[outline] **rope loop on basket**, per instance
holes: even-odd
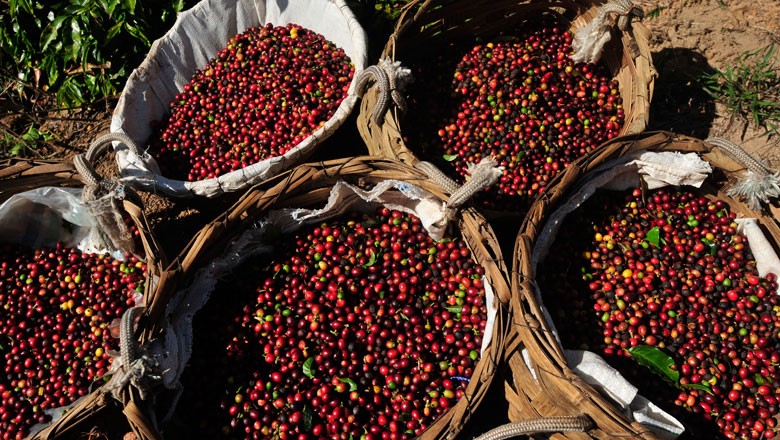
[[[447,213],[446,220],[450,221],[457,209],[479,192],[496,182],[502,174],[504,167],[498,165],[494,158],[486,157],[476,164],[470,163],[467,166],[470,177],[466,184],[460,185],[446,175],[434,165],[428,162],[421,161],[415,164],[415,167],[426,173],[431,180],[433,180],[450,194],[449,202],[447,204]]]
[[[528,435],[540,433],[571,432],[585,432],[592,426],[592,422],[589,417],[582,415],[568,416],[548,417],[524,420],[503,425],[493,429],[479,436],[474,440],[501,440],[508,439],[523,435]]]
[[[426,161],[419,161],[414,166],[425,173],[432,180],[440,186],[446,191],[451,194],[458,190],[460,185],[444,173],[437,167],[431,163]]]
[[[139,306],[128,308],[122,316],[120,323],[120,355],[114,359],[108,374],[112,375],[112,379],[106,386],[106,392],[112,394],[116,400],[121,401],[121,394],[125,388],[131,385],[137,389],[142,400],[146,400],[152,387],[163,379],[159,371],[158,363],[155,358],[147,354],[139,344],[135,337],[135,321],[145,307]]]
[[[497,162],[492,158],[486,157],[476,164],[470,163],[467,166],[467,171],[470,176],[469,180],[454,192],[450,196],[449,206],[455,208],[459,207],[476,194],[497,181],[502,174],[504,167],[498,166]]]
[[[736,178],[726,192],[730,196],[744,200],[750,209],[761,210],[761,203],[768,203],[769,199],[780,197],[780,172],[773,172],[763,164],[752,156],[738,145],[726,139],[718,137],[710,137],[704,141],[722,150],[729,156],[745,166],[747,170],[741,177]]]
[[[383,121],[392,101],[400,111],[405,112],[407,108],[406,102],[399,90],[403,89],[413,80],[410,69],[402,67],[399,61],[392,62],[389,58],[382,58],[377,65],[369,66],[359,73],[356,79],[356,92],[358,97],[362,98],[367,90],[369,82],[373,81],[379,87],[379,98],[372,112],[371,121],[376,125],[380,125]]]
[[[632,17],[644,18],[644,11],[630,0],[612,0],[599,8],[595,18],[577,31],[572,42],[574,53],[571,57],[574,62],[596,63],[603,53],[604,46],[612,39],[610,18],[611,14],[616,14],[618,18],[617,26],[622,32],[628,29]]]
[[[93,164],[102,155],[107,151],[107,146],[114,141],[119,141],[137,150],[136,146],[128,136],[120,133],[108,133],[98,138],[92,142],[85,153],[76,155],[73,160],[75,168],[85,181],[85,186],[82,193],[82,200],[90,209],[100,227],[100,231],[106,236],[113,248],[128,252],[135,252],[133,236],[122,216],[123,209],[120,203],[126,196],[128,189],[116,178],[106,179],[96,171]]]

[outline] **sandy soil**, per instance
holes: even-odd
[[[773,0],[638,0],[647,15],[643,22],[652,30],[651,46],[654,64],[658,73],[654,97],[651,106],[650,129],[665,129],[702,138],[720,136],[740,144],[776,168],[780,166],[779,138],[765,136],[765,131],[744,119],[730,115],[725,107],[715,102],[701,90],[700,75],[732,67],[741,54],[764,49],[771,44],[780,42],[780,2]]]

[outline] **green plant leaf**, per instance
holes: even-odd
[[[122,29],[123,22],[119,22],[114,25],[110,28],[108,30],[105,39],[103,43],[104,45],[112,40],[119,34]]]
[[[50,85],[56,82],[59,75],[60,69],[56,65],[54,57],[50,56],[46,56],[41,60],[40,69],[46,76],[45,81]]]
[[[303,374],[307,377],[311,379],[313,379],[315,375],[315,370],[313,367],[314,362],[314,358],[313,357],[309,357],[304,363],[302,368]]]
[[[35,15],[32,7],[32,3],[28,0],[18,0],[17,7],[31,15]],[[9,4],[10,6],[10,2],[9,0]]]
[[[376,263],[377,257],[377,253],[376,253],[372,251],[368,262],[367,263],[362,265],[363,268],[367,268],[372,266]]]
[[[141,41],[147,46],[150,46],[150,43],[148,39],[137,27],[133,25],[128,22],[124,22],[124,27],[129,34]]]
[[[461,313],[462,309],[462,306],[449,306],[445,308],[451,313]]]
[[[660,241],[660,230],[658,226],[651,228],[647,233],[645,239],[651,244],[656,247],[659,247]]]
[[[60,28],[61,28],[63,23],[68,17],[65,15],[61,15],[56,17],[53,21],[46,26],[42,35],[41,42],[41,51],[44,52],[48,49],[49,45],[58,38]]]
[[[75,83],[74,77],[68,77],[62,84],[57,94],[57,100],[60,105],[74,107],[80,106],[84,104],[84,98],[80,88]]]
[[[703,391],[709,394],[713,394],[711,390],[711,386],[710,384],[705,382],[706,383],[693,383],[689,384],[681,385],[682,388],[694,389],[696,390]]]
[[[670,368],[675,364],[673,358],[659,348],[645,345],[638,345],[627,349],[628,353],[635,359],[637,363],[646,367],[665,380],[675,385],[679,384],[679,372]]]
[[[312,430],[313,424],[313,411],[307,406],[305,406],[302,412],[303,416],[303,424],[304,432],[308,432]]]
[[[27,132],[22,135],[22,139],[26,141],[31,142],[33,143],[38,141],[41,137],[40,133],[37,128],[33,125],[32,125],[28,128]]]
[[[71,56],[74,61],[78,62],[82,51],[82,30],[80,25],[77,20],[72,20],[70,24],[71,24],[71,37],[72,41],[71,48]]]
[[[450,162],[451,162],[457,159],[458,155],[456,154],[445,154],[442,157],[445,161]]]
[[[338,378],[339,382],[345,383],[349,385],[349,390],[350,392],[355,391],[358,389],[356,382],[349,378]]]
[[[62,12],[63,15],[71,17],[77,17],[82,15],[86,15],[88,12],[87,8],[82,5],[78,4],[72,4],[65,8]]]
[[[107,2],[107,6],[106,11],[110,17],[111,16],[112,16],[114,11],[119,4],[119,0],[109,0]]]
[[[132,14],[135,12],[136,4],[136,0],[125,0],[122,2],[125,8]]]

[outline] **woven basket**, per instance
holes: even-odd
[[[780,230],[778,226],[776,206],[770,208],[772,212],[750,210],[743,202],[725,195],[731,178],[747,168],[707,142],[666,132],[655,132],[616,138],[604,144],[591,156],[574,163],[553,181],[545,194],[536,200],[521,227],[516,241],[513,268],[511,311],[510,331],[505,350],[506,359],[511,373],[504,386],[510,405],[510,420],[520,420],[530,411],[545,416],[584,414],[591,418],[595,426],[587,434],[592,438],[657,438],[648,428],[636,422],[629,421],[618,408],[571,370],[560,346],[540,308],[535,291],[534,269],[531,258],[534,245],[548,217],[566,198],[584,175],[607,161],[640,151],[672,151],[697,153],[712,166],[713,172],[703,184],[708,197],[725,200],[738,217],[755,217],[771,242],[780,244]],[[534,380],[531,371],[523,358],[524,349],[539,381]],[[537,381],[542,391],[527,385]],[[565,438],[584,438],[580,434]]]
[[[188,284],[196,272],[224,253],[233,240],[271,210],[289,207],[320,207],[324,205],[334,184],[341,181],[363,188],[373,186],[388,179],[397,179],[424,189],[442,200],[447,200],[447,194],[420,171],[398,162],[379,158],[359,157],[331,161],[318,164],[305,164],[252,188],[229,210],[201,230],[162,276],[150,307],[152,322],[162,323],[161,326],[147,328],[149,340],[164,332],[166,307],[177,292]],[[433,424],[420,438],[453,438],[460,432],[474,410],[482,401],[495,376],[503,345],[505,326],[505,304],[509,301],[508,276],[496,238],[487,222],[474,209],[468,208],[457,213],[455,221],[475,260],[485,268],[486,276],[496,295],[499,309],[492,335],[492,340],[476,367],[463,398]]]
[[[101,387],[86,396],[72,407],[61,417],[43,429],[27,438],[41,440],[72,438],[86,438],[91,435],[110,433],[120,435],[133,431],[141,438],[150,438],[143,434],[152,432],[150,425],[136,402],[138,397],[126,392],[121,402],[110,397]],[[0,203],[19,193],[40,187],[81,187],[85,185],[85,178],[78,173],[72,162],[9,160],[3,163],[0,169]],[[127,197],[121,202],[121,207],[130,217],[139,230],[148,271],[146,289],[147,293],[152,289],[153,277],[161,272],[160,253],[138,201],[129,192]]]
[[[470,48],[478,37],[487,40],[501,31],[510,32],[549,13],[559,16],[576,30],[594,18],[602,2],[588,0],[562,1],[523,0],[496,1],[445,0],[411,1],[401,15],[392,34],[385,46],[381,57],[399,61],[407,67],[429,63],[438,54],[450,50],[446,45],[456,43],[465,48]],[[650,101],[653,93],[655,74],[648,45],[649,29],[635,21],[630,28],[607,43],[601,61],[606,65],[613,78],[618,80],[625,113],[625,122],[620,134],[641,133],[648,123]],[[379,99],[379,86],[375,83],[364,93],[358,118],[358,128],[372,155],[394,158],[413,165],[420,161],[413,145],[407,145],[407,133],[403,126],[403,118],[419,119],[419,109],[410,108],[405,115],[393,106],[379,125],[372,122],[371,115]]]
[[[124,88],[112,117],[111,132],[129,136],[129,142],[115,144],[118,168],[129,185],[175,198],[188,198],[194,196],[217,198],[227,193],[242,192],[257,183],[301,163],[317,151],[319,144],[333,134],[347,119],[355,106],[354,77],[350,83],[349,91],[333,115],[320,127],[281,156],[270,157],[241,169],[223,174],[218,177],[187,181],[160,174],[158,162],[144,150],[154,132],[152,126],[155,122],[163,120],[176,96],[191,79],[194,72],[204,66],[224,48],[229,39],[250,27],[270,24],[281,26],[292,23],[322,35],[344,50],[354,65],[356,74],[364,68],[366,61],[367,44],[365,32],[343,0],[315,0],[291,3],[285,0],[202,0],[193,7],[179,15],[175,24],[164,36],[155,41],[143,63],[132,72]]]
[[[0,164],[0,204],[12,195],[43,186],[80,186],[84,184],[79,178],[73,164],[69,162],[7,159]]]

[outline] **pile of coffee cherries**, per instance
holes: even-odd
[[[777,278],[775,274],[760,276],[746,237],[739,233],[735,215],[723,201],[710,199],[682,189],[661,189],[644,193],[636,188],[625,196],[623,204],[614,193],[594,196],[563,226],[550,255],[538,270],[545,303],[558,309],[556,322],[565,346],[599,351],[620,365],[631,365],[618,359],[630,358],[644,363],[650,358],[671,360],[670,365],[655,365],[654,369],[675,385],[667,395],[675,404],[715,424],[719,433],[727,438],[751,439],[775,437],[780,395],[780,338],[780,302],[777,295]],[[649,370],[628,367],[624,372],[628,377],[647,376]],[[561,267],[569,268],[566,277],[561,276]]]
[[[193,418],[196,431],[220,438],[371,439],[403,439],[417,436],[461,398],[478,361],[487,317],[483,268],[474,263],[464,241],[456,238],[433,241],[416,217],[382,208],[371,214],[350,214],[314,227],[306,227],[284,238],[277,254],[256,261],[233,274],[233,280],[214,291],[209,304],[196,316],[195,351],[183,379],[186,389],[197,389],[193,398],[183,398],[179,413]],[[222,426],[222,432],[208,432],[215,426]]]
[[[426,72],[432,65],[424,66],[416,76],[419,88],[415,89],[420,96],[412,105],[430,107],[432,118],[421,118],[419,143],[427,160],[435,161],[462,178],[468,175],[468,163],[478,163],[482,158],[492,157],[505,169],[499,181],[482,199],[484,205],[494,208],[508,205],[516,208],[518,201],[527,202],[542,191],[556,173],[603,142],[617,136],[624,122],[624,114],[617,84],[602,65],[575,63],[570,59],[572,35],[559,23],[549,19],[526,27],[520,35],[475,46],[454,64],[446,59],[434,64],[437,72]]]
[[[122,261],[100,254],[83,253],[77,249],[61,246],[34,250],[4,243],[0,248],[0,353],[3,359],[4,370],[0,378],[0,440],[23,439],[33,425],[50,421],[50,416],[44,411],[70,404],[102,384],[111,362],[108,351],[118,349],[118,340],[111,336],[123,313],[143,290],[146,268],[144,263],[129,255]]]
[[[215,177],[285,153],[308,137],[330,119],[346,96],[355,69],[343,50],[316,33],[293,24],[278,27],[268,24],[261,27],[253,27],[232,38],[205,67],[198,69],[172,103],[168,119],[157,129],[160,133],[152,137],[151,150],[165,176],[192,181]]]

